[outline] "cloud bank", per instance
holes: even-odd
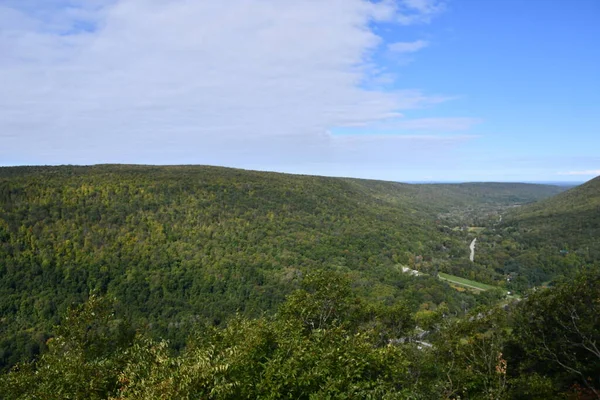
[[[373,29],[374,23],[395,26],[428,22],[443,10],[441,2],[429,0],[378,1],[358,0],[318,0],[296,1],[258,0],[203,1],[193,0],[50,0],[41,5],[33,0],[6,1],[0,7],[0,80],[4,83],[0,96],[0,164],[133,162],[138,163],[197,163],[352,175],[358,165],[391,169],[403,166],[396,155],[413,151],[444,151],[472,137],[465,135],[368,135],[368,127],[383,123],[398,123],[401,129],[417,129],[434,124],[438,130],[447,122],[450,130],[467,129],[473,122],[465,119],[405,120],[402,112],[445,101],[445,96],[424,94],[417,90],[369,90],[364,83],[388,72],[374,66],[372,54],[385,44]],[[352,137],[329,134],[332,129],[359,126],[366,130]],[[421,41],[394,44],[401,51],[415,51],[427,44]]]
[[[598,170],[592,170],[574,171],[560,172],[559,175],[568,176],[600,176],[600,169],[596,169]]]

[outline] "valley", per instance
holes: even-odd
[[[114,310],[111,324],[122,327],[124,346],[132,345],[134,331],[153,343],[168,341],[168,355],[187,358],[196,346],[201,350],[208,342],[194,342],[195,332],[204,332],[217,348],[225,336],[245,344],[243,337],[271,338],[279,345],[303,331],[304,346],[317,346],[321,332],[335,333],[336,340],[364,333],[366,342],[351,344],[344,351],[349,355],[359,346],[382,352],[382,343],[404,337],[409,343],[432,342],[431,357],[438,357],[450,328],[472,314],[502,304],[510,309],[514,296],[527,298],[533,289],[573,279],[588,265],[598,265],[597,180],[566,192],[564,187],[523,184],[405,184],[391,182],[283,174],[199,166],[169,166],[102,165],[90,167],[20,167],[0,169],[0,366],[5,372],[18,363],[44,356],[47,363],[56,348],[51,342],[75,328],[64,316],[74,312],[70,320],[90,318],[96,300]],[[409,346],[385,351],[411,351]]]

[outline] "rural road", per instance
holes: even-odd
[[[471,250],[470,257],[470,261],[473,262],[474,262],[475,251],[475,247],[477,239],[478,238],[474,238],[470,245],[470,252]]]

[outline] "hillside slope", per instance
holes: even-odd
[[[542,241],[567,250],[576,250],[591,247],[593,251],[600,246],[598,239],[600,235],[600,176],[579,186],[546,200],[519,208],[507,217],[507,224],[523,229],[525,240],[533,242]]]

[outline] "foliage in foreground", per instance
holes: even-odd
[[[302,288],[290,295],[276,316],[253,319],[236,316],[224,328],[208,327],[199,329],[181,354],[173,356],[166,341],[153,341],[140,332],[133,336],[126,323],[110,313],[108,299],[92,296],[88,302],[67,314],[57,336],[48,342],[48,350],[37,362],[20,365],[0,378],[0,398],[11,399],[223,399],[256,398],[345,399],[354,398],[377,399],[496,399],[599,398],[600,359],[597,349],[600,338],[600,271],[590,270],[579,273],[575,281],[562,283],[555,288],[532,293],[527,299],[506,309],[498,307],[483,308],[461,319],[444,318],[441,313],[431,318],[429,335],[418,341],[417,319],[407,307],[366,303],[355,295],[342,275],[319,272],[306,278]]]

